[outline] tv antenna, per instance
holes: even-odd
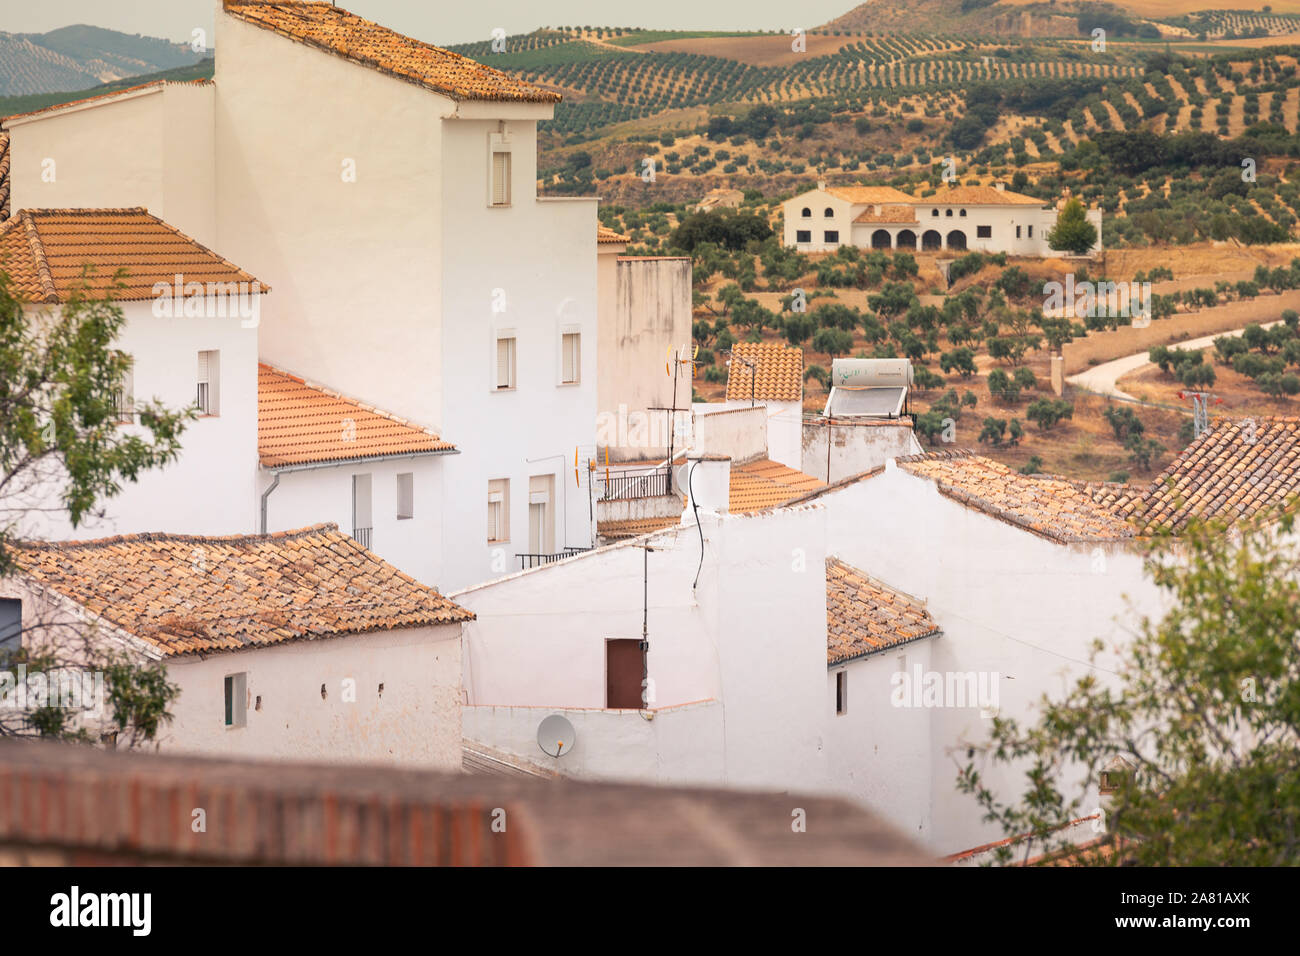
[[[1224,399],[1206,392],[1187,392],[1181,391],[1177,393],[1180,399],[1191,399],[1193,407],[1194,438],[1199,438],[1202,434],[1210,429],[1209,420],[1209,405],[1211,401],[1216,405],[1222,404]]]

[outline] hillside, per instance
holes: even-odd
[[[158,38],[145,37],[86,25],[75,25],[41,34],[16,34],[0,32],[0,96],[58,93],[85,89],[94,85],[193,65],[201,58],[188,47]]]
[[[122,90],[160,80],[186,82],[198,79],[210,79],[214,74],[214,59],[209,57],[192,65],[154,73],[134,76],[89,88],[72,90],[65,92],[33,94],[14,96],[0,96],[0,117],[22,113]]]

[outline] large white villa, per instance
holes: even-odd
[[[860,186],[830,187],[819,181],[818,187],[784,202],[784,243],[803,252],[831,252],[846,244],[869,249],[898,249],[940,252],[973,250],[1029,256],[1055,255],[1046,238],[1056,222],[1059,208],[1042,200],[1010,191],[1001,182],[990,186],[948,185],[929,197],[917,198],[889,186]],[[1101,209],[1087,209],[1087,217],[1097,229],[1098,240],[1091,253],[1101,250]]]

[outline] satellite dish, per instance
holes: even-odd
[[[576,733],[572,724],[567,718],[558,714],[552,714],[544,719],[539,726],[537,737],[538,745],[544,752],[553,757],[558,757],[572,750],[576,739]]]

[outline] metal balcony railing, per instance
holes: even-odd
[[[520,559],[521,570],[525,570],[565,559],[580,553],[591,550],[590,548],[566,548],[562,551],[557,553],[520,553],[515,556]]]
[[[602,479],[603,489],[601,500],[625,500],[666,495],[670,493],[670,471],[666,467],[647,474],[612,476],[606,479]]]

